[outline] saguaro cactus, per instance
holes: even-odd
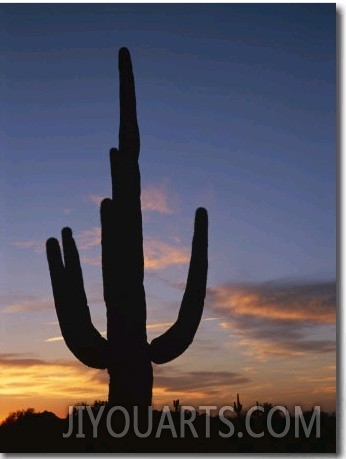
[[[200,207],[196,212],[191,258],[186,286],[177,320],[167,331],[149,344],[146,333],[146,303],[143,283],[144,269],[142,222],[140,195],[140,174],[138,162],[140,146],[139,131],[137,122],[135,88],[130,53],[125,47],[119,50],[120,106],[119,149],[111,148],[110,155],[112,186],[112,199],[104,199],[101,204],[101,225],[102,263],[104,298],[107,311],[107,339],[103,338],[92,324],[84,286],[78,251],[70,228],[63,228],[62,233],[63,260],[58,240],[51,238],[46,243],[48,261],[56,310],[62,334],[69,349],[82,362],[88,366],[100,369],[107,368],[110,376],[109,391],[109,403],[124,406],[151,406],[153,378],[152,362],[159,364],[171,361],[183,353],[192,342],[201,318],[205,298],[208,263],[207,258],[208,219],[206,210]]]
[[[179,399],[177,399],[175,400],[174,398],[173,403],[175,411],[175,413],[179,413],[180,411],[180,403]]]
[[[238,401],[234,402],[234,410],[237,414],[238,417],[240,417],[243,405],[240,402],[239,394],[237,394],[237,400]]]

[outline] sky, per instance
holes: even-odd
[[[56,316],[45,252],[45,241],[66,226],[72,227],[80,253],[86,290],[94,324],[101,333],[106,331],[106,313],[103,299],[100,260],[99,200],[112,194],[108,150],[118,145],[119,114],[117,53],[123,45],[131,51],[136,84],[138,120],[141,138],[140,166],[141,170],[148,341],[165,331],[177,317],[187,275],[195,209],[203,205],[209,213],[209,264],[207,298],[201,323],[192,346],[180,357],[167,365],[154,365],[153,407],[161,408],[179,397],[182,405],[232,405],[238,392],[245,407],[261,402],[309,408],[314,404],[335,412],[336,234],[336,56],[335,4],[0,4],[1,132],[0,210],[0,421],[11,411],[31,407],[66,415],[70,404],[108,398],[108,372],[87,368],[75,359],[63,342]]]

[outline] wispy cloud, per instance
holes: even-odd
[[[93,255],[89,256],[84,254],[81,257],[82,263],[90,266],[101,267],[101,256],[99,255]]]
[[[187,372],[177,371],[172,374],[172,372],[169,374],[165,372],[161,373],[159,371],[156,377],[156,384],[158,388],[164,389],[164,391],[173,393],[182,392],[185,394],[191,391],[193,392],[198,391],[202,392],[207,395],[207,394],[214,389],[219,391],[221,387],[230,387],[247,383],[251,380],[248,377],[236,372],[222,371],[193,371]]]
[[[101,242],[101,228],[99,227],[93,227],[93,228],[81,231],[81,232],[76,235],[76,242],[79,250],[87,250],[96,246],[100,246]]]
[[[0,313],[12,314],[32,312],[49,310],[54,311],[54,300],[53,295],[50,297],[42,297],[34,295],[9,293],[7,294],[0,294]],[[103,298],[96,295],[90,295],[89,300],[92,305],[103,303]],[[50,321],[43,323],[46,325],[57,325],[59,321]]]
[[[56,336],[58,337],[52,337],[45,340],[45,342],[57,342],[62,341],[65,339],[61,336]]]
[[[240,339],[237,344],[243,348],[244,354],[258,358],[260,360],[264,361],[272,357],[302,357],[308,354],[316,354],[320,355],[326,353],[335,353],[336,348],[335,341],[322,339],[318,340],[306,340],[303,334],[297,334],[297,338],[293,340],[288,331],[288,336],[282,335],[281,339],[270,335],[270,330],[266,328],[267,337],[262,336],[258,339],[256,333],[253,334],[253,337]],[[288,330],[281,330],[282,334]]]
[[[173,325],[173,322],[162,322],[158,323],[152,323],[146,324],[146,328],[152,330],[167,328]],[[61,335],[60,336],[52,337],[45,340],[43,341],[48,342],[56,342],[63,341],[64,339]],[[206,319],[202,319],[202,322],[217,320],[217,318],[204,318]],[[107,333],[108,332],[104,331],[100,334],[105,337]]]
[[[3,402],[0,411],[0,418],[4,418],[10,411],[27,407],[29,403],[36,408],[47,409],[52,409],[61,415],[67,415],[67,405],[83,400],[91,402],[96,399],[107,399],[107,385],[96,382],[94,375],[101,371],[88,368],[76,361],[68,361],[60,360],[48,361],[23,354],[8,354],[0,353],[0,374],[6,374],[6,380],[0,384],[0,397]]]
[[[27,353],[0,353],[0,365],[4,367],[26,367],[46,365],[53,365],[53,364],[38,358],[34,358]]]
[[[255,285],[224,285],[214,289],[209,289],[209,296],[216,309],[227,314],[237,315],[252,316],[259,318],[285,321],[312,322],[322,324],[335,324],[335,316],[336,294],[335,283],[324,283],[288,284],[270,283]]]
[[[83,400],[91,402],[97,399],[107,399],[107,394],[109,377],[106,371],[101,371],[88,368],[76,361],[58,360],[48,361],[22,353],[0,353],[0,371],[6,374],[6,384],[0,385],[0,396],[5,399],[9,406],[20,403],[15,409],[23,408],[23,404],[30,397],[30,404],[34,400],[43,402],[43,409],[49,408],[48,401],[60,404],[60,412],[62,406]],[[154,401],[156,405],[168,404],[174,396],[184,396],[184,403],[192,403],[197,399],[203,400],[211,396],[216,399],[224,391],[228,392],[232,386],[244,385],[250,381],[248,377],[232,371],[183,371],[176,368],[165,368],[161,366],[155,366]],[[9,411],[0,413],[0,417],[4,417]],[[65,412],[61,415],[67,415],[67,406]]]
[[[36,253],[42,253],[44,250],[44,242],[41,240],[33,239],[29,239],[31,240],[17,241],[13,242],[12,245],[19,249],[25,249],[23,250],[29,249],[33,250]]]
[[[169,243],[157,240],[144,240],[144,256],[145,268],[151,270],[155,270],[167,268],[168,266],[188,263],[190,258],[190,250],[177,244]],[[93,228],[82,232],[76,236],[78,248],[82,251],[86,251],[101,244],[101,231],[100,227],[95,227]],[[101,266],[101,259],[99,255],[92,255],[90,256],[83,254],[83,262],[90,265],[97,266]]]
[[[12,314],[24,312],[24,313],[29,312],[40,311],[52,309],[53,305],[53,300],[48,298],[42,298],[30,296],[28,297],[20,296],[18,299],[14,298],[12,300],[9,298],[6,303],[2,301],[3,305],[1,308],[1,312],[4,313]]]
[[[69,215],[73,210],[72,208],[63,208],[63,212],[65,215]]]
[[[184,404],[198,405],[198,402],[204,404],[209,402],[213,404],[219,402],[223,399],[225,394],[229,398],[230,391],[236,387],[247,385],[252,380],[247,376],[237,372],[229,371],[189,371],[183,370],[178,367],[171,365],[166,366],[154,365],[154,377],[155,383],[153,389],[153,400],[156,407],[161,407],[170,403],[173,398],[179,397]],[[103,373],[95,373],[95,380],[100,383],[108,383],[107,374]]]
[[[90,195],[88,198],[88,200],[95,204],[95,205],[100,206],[101,203],[104,198],[105,200],[105,196],[95,195]]]
[[[252,285],[248,284],[237,285],[227,284],[208,290],[208,304],[214,311],[223,316],[220,326],[231,331],[233,336],[237,336],[237,344],[241,346],[246,354],[256,356],[261,359],[278,356],[301,356],[313,353],[335,353],[336,289],[334,282],[308,283],[294,283],[269,283]],[[324,331],[317,339],[313,332],[318,329]]]
[[[49,338],[44,340],[46,342],[55,342],[64,341],[64,340],[63,336],[59,335],[59,336]],[[107,332],[105,331],[99,333],[103,336],[106,336]]]
[[[156,240],[146,240],[144,243],[145,268],[151,270],[155,270],[167,268],[168,266],[188,263],[190,258],[190,252],[187,248],[174,244]],[[85,252],[91,249],[95,247],[99,247],[101,243],[101,227],[94,227],[90,229],[81,231],[79,234],[75,235],[77,246],[80,252]],[[35,252],[44,252],[44,243],[42,242],[24,241],[15,243],[16,247],[23,249],[34,249]],[[84,253],[82,257],[83,262],[92,266],[101,266],[101,259],[100,255],[87,255]]]
[[[186,250],[178,246],[159,241],[146,241],[144,248],[146,258],[145,262],[148,269],[159,269],[164,268],[172,264],[186,263],[188,260],[188,255]],[[141,195],[141,204],[143,212],[154,212],[162,214],[172,214],[174,210],[172,205],[173,195],[167,191],[167,181],[160,184],[151,184],[143,187]],[[99,247],[101,243],[101,228],[98,226],[74,234],[79,251],[86,251],[95,247]],[[22,241],[16,241],[12,243],[16,248],[24,250],[32,250],[36,253],[41,253],[45,251],[45,240],[30,239]],[[99,256],[92,255],[90,256],[84,254],[83,261],[90,265],[99,266],[101,261]],[[104,197],[100,195],[94,194],[86,198],[90,201],[99,206]],[[68,213],[72,210],[65,208],[63,212]]]
[[[143,212],[156,212],[162,214],[171,214],[175,211],[173,210],[172,197],[172,193],[169,193],[167,189],[168,186],[166,181],[159,184],[150,184],[143,187],[141,191],[141,206]],[[95,205],[100,206],[101,202],[105,197],[105,196],[95,194],[88,196],[88,200],[95,204]]]
[[[161,214],[169,214],[173,213],[173,208],[169,202],[169,198],[166,184],[159,185],[148,185],[144,187],[141,193],[141,203],[143,212],[157,212]]]
[[[180,398],[181,403],[198,407],[199,405],[212,404],[221,405],[228,402],[231,393],[235,387],[245,387],[252,381],[248,376],[235,371],[190,371],[171,366],[154,366],[154,371],[155,383],[153,391],[155,406],[161,407],[171,402],[173,398]]]
[[[161,241],[153,240],[148,241],[144,242],[144,247],[145,267],[148,269],[162,269],[167,267],[171,265],[184,264],[189,262],[190,257],[190,253],[188,249],[179,246],[166,243]]]

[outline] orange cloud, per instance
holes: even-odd
[[[190,258],[190,252],[185,248],[180,247],[171,245],[160,241],[151,240],[151,241],[144,242],[144,246],[145,266],[148,269],[162,269],[167,267],[171,265],[182,264],[188,263]]]
[[[168,202],[168,197],[165,184],[159,186],[149,185],[143,188],[141,195],[141,204],[143,212],[157,212],[163,214],[169,214],[174,213]]]
[[[144,260],[146,269],[163,269],[169,266],[188,263],[190,258],[190,253],[188,249],[156,240],[146,240],[144,243]],[[101,245],[101,230],[99,227],[95,227],[89,230],[86,230],[76,236],[78,246],[80,250],[85,251],[93,247]],[[84,263],[95,266],[101,266],[101,257],[98,255],[93,256],[83,255],[82,259]]]
[[[169,202],[169,197],[167,191],[167,183],[163,183],[159,185],[153,185],[153,184],[144,186],[141,191],[141,206],[143,212],[155,212],[163,214],[169,214],[173,213],[173,209]],[[98,206],[100,206],[101,202],[105,197],[98,195],[90,195],[88,199],[92,202]]]
[[[336,317],[335,302],[335,287],[328,285],[325,289],[323,285],[316,284],[306,284],[308,285],[289,286],[291,285],[281,286],[270,285],[254,286],[239,286],[225,285],[208,291],[216,308],[220,311],[238,315],[252,316],[259,318],[287,321],[304,321],[313,322],[319,324],[335,324]]]
[[[77,247],[81,250],[87,250],[93,247],[98,246],[101,244],[101,228],[99,227],[93,227],[93,228],[86,230],[83,231],[76,235],[76,239]]]
[[[207,302],[212,309],[223,316],[219,324],[223,329],[232,329],[232,336],[237,338],[236,344],[241,347],[244,354],[262,361],[277,357],[300,357],[313,354],[319,355],[329,353],[331,359],[335,355],[336,345],[335,341],[336,301],[336,288],[334,282],[314,283],[269,283],[253,285],[225,285],[208,290],[208,298]],[[234,347],[234,340],[230,345]]]
[[[23,299],[12,303],[2,308],[1,313],[8,313],[13,314],[21,312],[26,312],[37,311],[48,310],[52,308],[53,304],[53,299],[48,299],[31,298],[27,299]]]
[[[67,406],[83,400],[92,402],[96,399],[106,399],[108,390],[106,383],[102,383],[96,376],[100,371],[86,367],[78,362],[60,361],[47,362],[43,360],[28,357],[23,354],[0,354],[0,373],[7,376],[0,380],[0,395],[2,402],[0,410],[0,419],[5,418],[9,412],[32,406],[39,409],[53,409],[59,415],[64,417],[67,413]]]
[[[62,341],[65,339],[61,336],[56,336],[58,337],[52,337],[45,340],[45,342],[55,342]]]
[[[334,340],[314,340],[298,339],[294,341],[288,337],[287,339],[283,336],[281,340],[276,338],[271,339],[270,334],[269,334],[268,339],[261,337],[257,339],[255,337],[245,338],[245,337],[238,340],[237,345],[242,346],[244,354],[252,357],[256,357],[258,360],[263,362],[272,357],[301,357],[307,354],[316,353],[320,354],[325,353],[335,353],[336,348]]]
[[[12,411],[29,407],[33,407],[39,410],[52,410],[62,417],[67,415],[69,405],[82,401],[90,403],[97,399],[106,400],[108,395],[108,376],[107,371],[94,370],[83,365],[76,361],[57,360],[50,362],[23,354],[0,354],[0,372],[7,376],[0,381],[0,395],[2,402],[0,409],[0,422]],[[250,379],[234,372],[208,372],[180,371],[171,364],[170,368],[155,366],[155,380],[153,392],[155,406],[161,406],[169,404],[173,397],[180,396],[186,404],[204,404],[207,398],[213,397],[217,399],[220,393],[227,392],[232,384],[246,384]]]

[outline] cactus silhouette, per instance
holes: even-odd
[[[183,353],[192,342],[202,315],[206,290],[208,263],[207,255],[208,237],[208,218],[206,209],[200,208],[196,211],[190,263],[186,286],[177,320],[165,333],[148,343],[146,331],[146,303],[144,287],[144,265],[140,187],[140,174],[138,162],[140,146],[139,131],[137,121],[135,88],[130,53],[125,47],[119,50],[120,108],[119,149],[110,149],[110,159],[112,183],[112,199],[104,199],[101,204],[101,233],[103,288],[107,314],[107,339],[103,338],[92,323],[84,286],[78,251],[70,228],[63,228],[62,233],[63,259],[58,240],[54,238],[47,239],[46,248],[55,305],[62,334],[69,349],[85,365],[99,369],[107,369],[110,377],[108,402],[112,405],[147,407],[151,405],[153,378],[152,362],[159,364],[169,362]]]
[[[175,413],[179,413],[180,411],[180,403],[179,399],[175,399],[177,400],[173,400],[174,410],[175,408]]]
[[[239,394],[237,394],[237,400],[238,401],[234,402],[234,410],[237,414],[238,417],[240,417],[243,405],[240,402]]]

